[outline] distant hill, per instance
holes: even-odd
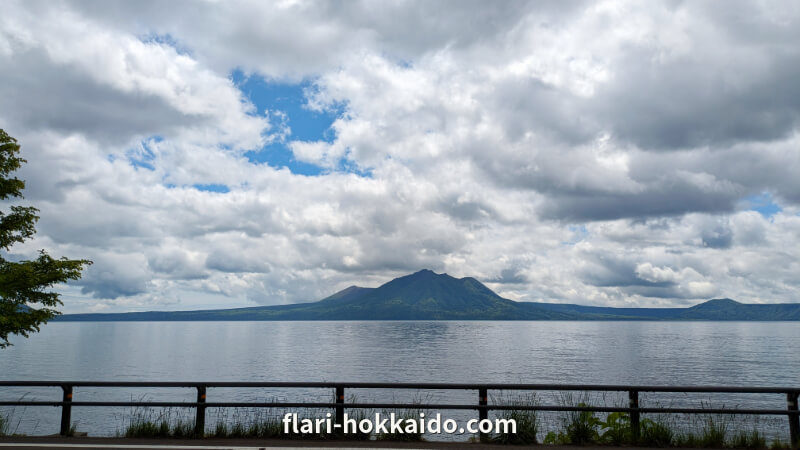
[[[759,320],[763,321],[784,320],[800,320],[800,304],[771,304],[767,305],[743,304],[730,299],[716,299],[688,308],[619,308],[545,303],[517,302],[503,298],[472,277],[458,279],[445,274],[437,274],[429,270],[421,271],[395,279],[377,288],[349,287],[317,302],[285,305],[214,310],[160,312],[144,312],[109,314],[73,314],[56,317],[55,321],[222,321],[241,320],[248,321],[271,320]]]

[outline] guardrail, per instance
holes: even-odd
[[[791,446],[796,448],[800,439],[800,413],[798,409],[799,387],[664,386],[543,384],[463,384],[441,383],[303,382],[132,382],[90,381],[0,381],[0,387],[60,387],[63,392],[62,401],[12,401],[0,400],[0,406],[42,406],[61,407],[60,435],[67,435],[70,428],[72,407],[161,407],[192,408],[196,409],[195,432],[201,436],[205,429],[205,413],[207,408],[318,408],[335,410],[336,423],[343,423],[345,409],[476,410],[481,420],[486,419],[490,410],[577,411],[606,412],[622,412],[630,414],[633,437],[638,440],[640,429],[640,415],[651,413],[676,414],[731,414],[787,416]],[[660,393],[699,393],[786,394],[787,409],[672,408],[639,407],[639,396],[641,392]],[[628,392],[629,407],[542,405],[524,405],[488,404],[488,391],[549,391]],[[345,389],[447,390],[478,391],[477,404],[364,403],[345,403]],[[207,402],[207,388],[329,388],[335,391],[335,402]],[[75,401],[72,396],[74,387],[145,388],[194,388],[197,392],[197,401],[191,402],[127,401]]]

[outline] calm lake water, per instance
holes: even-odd
[[[418,321],[410,322],[172,322],[50,323],[28,339],[13,339],[14,346],[0,351],[0,380],[215,381],[343,381],[472,383],[477,382],[683,385],[799,386],[800,378],[800,324],[787,322],[494,322]],[[642,405],[716,405],[785,408],[785,396],[696,396],[681,394],[669,398],[643,394]],[[72,415],[80,430],[95,435],[114,435],[138,412],[123,408],[75,408]],[[11,420],[11,431],[32,434],[58,433],[59,409],[50,407],[0,408]],[[193,401],[195,393],[190,389],[121,390],[85,388],[75,390],[75,400],[170,400]],[[275,390],[210,389],[208,401],[303,399],[329,401],[333,393],[326,390],[287,391]],[[385,400],[450,401],[475,402],[475,392],[363,392],[349,393],[364,401]],[[0,399],[60,400],[60,389],[0,388]],[[209,411],[208,423],[230,419],[236,412]],[[616,404],[624,399],[596,394],[590,402]],[[558,393],[541,393],[539,403],[558,404]],[[784,428],[785,416],[763,423],[778,430]],[[450,417],[467,417],[472,413],[455,411]]]

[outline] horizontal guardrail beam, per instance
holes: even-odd
[[[64,386],[83,387],[141,387],[172,388],[176,387],[195,388],[201,387],[212,388],[234,387],[249,388],[331,388],[341,387],[356,389],[386,389],[465,390],[527,390],[550,391],[612,391],[625,392],[633,390],[641,392],[681,392],[712,393],[772,393],[777,394],[800,393],[800,387],[762,387],[720,386],[655,386],[649,385],[541,384],[497,383],[387,383],[365,382],[228,382],[224,381],[206,382],[151,382],[129,381],[0,381],[0,386],[38,387],[60,387]]]
[[[21,401],[17,402],[5,401],[0,401],[0,406],[46,406],[59,407],[63,406],[82,407],[146,407],[195,408],[199,407],[212,408],[317,408],[334,409],[342,407],[349,409],[376,409],[453,410],[517,410],[550,411],[627,412],[651,413],[724,414],[768,415],[783,415],[796,416],[800,415],[800,411],[792,411],[784,409],[741,409],[719,408],[642,408],[586,406],[538,405],[511,405],[489,404],[485,405],[467,404],[430,404],[408,403],[338,403],[316,402],[112,402],[95,402]]]

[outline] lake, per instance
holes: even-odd
[[[14,346],[0,351],[0,380],[219,381],[343,381],[472,383],[479,382],[683,385],[797,386],[800,382],[800,326],[795,322],[504,322],[436,321],[376,322],[53,322],[28,339],[13,338]],[[667,398],[653,395],[643,397],[644,404],[667,406],[691,404],[785,408],[785,396],[694,396],[683,394]],[[129,421],[132,411],[121,408],[74,408],[73,419],[81,430],[93,435],[114,435]],[[195,401],[193,389],[114,390],[95,388],[75,389],[75,400],[168,400]],[[48,406],[0,410],[11,419],[10,431],[32,434],[58,433],[59,410]],[[207,401],[290,399],[302,398],[329,401],[332,394],[326,390],[287,391],[275,390],[210,389]],[[476,394],[423,391],[410,393],[352,392],[360,400],[399,400],[405,394],[418,401],[448,400],[474,403]],[[60,400],[60,389],[0,388],[0,399]],[[786,418],[764,419],[765,426],[778,434],[785,426]],[[229,419],[228,413],[209,411],[207,422]],[[617,403],[620,398],[593,398],[592,403]],[[544,393],[539,403],[554,404],[558,400]],[[471,414],[467,412],[455,412],[454,419]]]

